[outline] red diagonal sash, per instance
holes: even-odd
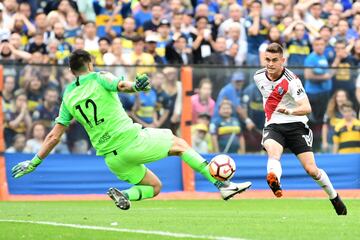
[[[270,94],[265,104],[265,114],[268,122],[270,120],[273,113],[284,96],[288,90],[288,86],[289,84],[287,80],[285,79],[283,79],[274,89]]]

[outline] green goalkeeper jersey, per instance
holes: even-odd
[[[122,148],[136,138],[141,128],[140,124],[134,124],[131,118],[130,119],[122,106],[117,93],[118,92],[117,85],[122,79],[116,77],[112,74],[108,72],[92,72],[86,75],[81,75],[77,80],[66,87],[60,109],[59,115],[56,119],[56,122],[65,126],[68,126],[73,118],[74,118],[84,127],[90,138],[92,145],[96,150],[98,155],[103,155],[112,151]]]

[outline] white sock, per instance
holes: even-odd
[[[337,193],[333,187],[331,182],[328,176],[324,170],[323,169],[319,169],[319,173],[316,179],[314,179],[318,184],[318,185],[322,187],[323,189],[328,195],[330,199],[334,199],[337,195]]]
[[[281,165],[280,160],[278,160],[274,158],[268,158],[267,167],[267,173],[271,172],[276,173],[274,174],[278,177],[279,182],[282,174],[282,169]]]

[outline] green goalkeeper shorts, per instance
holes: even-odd
[[[167,157],[174,140],[174,136],[171,131],[172,130],[166,129],[146,128],[141,130],[136,138],[128,145],[122,146],[110,153],[105,155],[105,161],[111,172],[117,176],[121,180],[126,181],[132,184],[138,184],[144,177],[146,173],[146,168],[144,164],[156,161],[161,159]]]

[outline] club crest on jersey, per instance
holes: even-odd
[[[281,95],[285,94],[284,93],[284,89],[281,87],[278,88],[278,93]]]

